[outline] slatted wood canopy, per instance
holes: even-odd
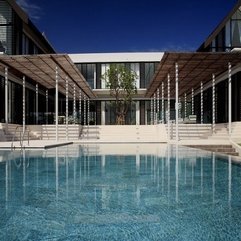
[[[56,78],[56,67],[58,68],[58,72],[59,92],[65,95],[66,91],[65,85],[66,77],[68,77],[69,87],[69,97],[73,97],[74,93],[74,83],[76,86],[76,96],[78,96],[78,89],[80,89],[84,92],[86,96],[92,99],[96,97],[88,84],[68,55],[64,54],[54,54],[48,55],[44,54],[44,55],[15,55],[10,56],[6,55],[0,55],[0,64],[4,67],[8,67],[10,72],[12,72],[20,77],[24,75],[40,84],[46,88],[49,89],[55,88]]]
[[[208,82],[212,80],[212,74],[218,76],[228,70],[228,63],[230,62],[232,66],[234,66],[241,62],[241,52],[217,52],[213,53],[209,52],[179,53],[175,53],[165,52],[161,61],[148,88],[147,87],[146,97],[150,98],[161,86],[162,82],[166,83],[165,84],[165,97],[167,94],[167,77],[170,73],[170,97],[173,98],[175,97],[175,64],[178,64],[179,95],[179,96],[183,96],[185,92],[187,95],[191,93],[191,89],[200,89],[200,83],[206,84]]]

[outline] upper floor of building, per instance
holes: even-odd
[[[46,38],[36,27],[29,18],[27,14],[18,5],[15,0],[0,0],[0,53],[4,53],[10,55],[38,54],[42,54],[55,53],[54,49]]]
[[[238,0],[235,6],[234,7],[225,17],[214,30],[201,45],[198,49],[197,51],[200,52],[229,52],[234,50],[235,49],[241,49],[241,0]]]
[[[107,80],[105,75],[106,71],[110,68],[110,65],[114,63],[123,65],[128,69],[136,73],[136,87],[139,89],[146,89],[148,86],[154,75],[158,65],[163,57],[163,52],[135,52],[131,53],[129,52],[127,53],[99,53],[77,54],[70,54],[69,56],[75,64],[86,80],[92,89],[106,89],[106,84]]]

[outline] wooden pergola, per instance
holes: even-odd
[[[68,102],[69,98],[73,98],[73,115],[76,119],[76,93],[78,93],[80,105],[83,98],[84,102],[84,111],[86,111],[86,100],[87,101],[88,120],[89,118],[89,99],[95,99],[96,97],[89,85],[67,54],[51,54],[45,55],[17,55],[13,56],[3,55],[0,56],[0,67],[5,71],[5,123],[8,123],[8,84],[9,72],[22,80],[23,92],[22,98],[23,110],[23,133],[25,132],[26,104],[26,96],[25,92],[26,84],[26,76],[32,83],[36,84],[36,112],[38,117],[38,89],[40,85],[46,88],[46,101],[47,103],[49,89],[55,89],[55,117],[56,139],[57,142],[58,138],[58,134],[59,110],[58,106],[59,100],[59,92],[66,96],[66,137],[68,140],[68,120],[69,116],[68,111]],[[86,115],[84,115],[84,121],[86,124]]]
[[[190,94],[192,89],[200,89],[200,83],[202,82],[204,85],[212,80],[212,75],[218,76],[225,72],[227,72],[228,68],[228,63],[234,66],[241,62],[241,52],[229,52],[225,53],[221,52],[203,52],[181,53],[175,53],[165,52],[160,62],[156,72],[150,84],[147,89],[146,96],[148,98],[152,97],[156,90],[161,86],[162,82],[167,83],[168,73],[170,76],[170,97],[173,98],[175,97],[175,64],[178,63],[178,73],[179,95]],[[165,84],[165,93],[167,89],[167,84]]]
[[[48,55],[44,54],[45,55],[10,55],[12,56],[4,55],[0,55],[0,64],[3,67],[8,67],[9,72],[15,73],[19,77],[25,76],[46,88],[46,89],[50,89],[55,88],[56,80],[56,70],[58,77],[58,84],[59,92],[65,95],[66,91],[65,84],[66,78],[68,78],[69,86],[69,97],[73,97],[74,93],[74,84],[76,87],[76,89],[80,89],[87,97],[92,99],[96,97],[88,84],[75,65],[71,60],[67,54],[52,54]]]
[[[194,91],[200,90],[201,96],[201,124],[203,124],[203,86],[209,83],[212,88],[212,128],[215,132],[215,89],[216,79],[223,75],[224,79],[228,79],[228,123],[229,135],[231,135],[232,109],[232,68],[241,63],[241,52],[237,51],[232,52],[205,52],[183,53],[173,53],[165,52],[160,62],[156,72],[148,88],[147,87],[146,97],[151,99],[151,109],[153,109],[152,113],[154,113],[153,118],[153,123],[155,122],[156,102],[159,98],[160,88],[162,92],[162,108],[163,110],[164,97],[163,99],[164,92],[166,93],[165,98],[168,104],[167,118],[168,128],[168,135],[169,137],[170,124],[169,126],[170,118],[170,99],[175,99],[175,108],[176,142],[178,142],[179,117],[180,103],[180,96],[186,96],[191,94],[192,102],[192,111],[193,113],[194,99]],[[164,121],[162,115],[162,122]]]

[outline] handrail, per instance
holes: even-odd
[[[29,144],[29,135],[30,131],[28,127],[25,126],[24,130],[22,131],[20,131],[20,141],[19,139],[20,143],[21,149],[23,148],[23,144],[25,133],[26,128],[28,132],[28,146]],[[13,149],[13,143],[15,139],[16,135],[18,129],[21,128],[23,129],[23,126],[17,126],[15,129],[14,135],[13,136],[11,145],[11,149]]]

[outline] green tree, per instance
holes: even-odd
[[[137,93],[136,82],[137,74],[133,71],[127,68],[122,64],[111,64],[109,69],[106,72],[103,77],[106,79],[106,86],[111,89],[110,90],[110,95],[115,98],[114,106],[115,108],[116,119],[116,123],[117,125],[121,125],[125,124],[125,121],[126,115],[131,104],[133,100],[133,96]]]

